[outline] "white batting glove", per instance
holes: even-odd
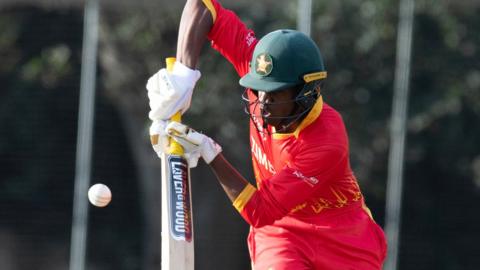
[[[160,156],[167,151],[169,146],[169,138],[166,132],[165,133],[165,129],[167,125],[167,121],[160,120],[156,120],[151,123],[150,130],[149,129],[151,143],[154,150],[157,153],[158,157],[162,157]]]
[[[201,73],[197,70],[193,70],[179,62],[175,62],[172,72],[168,72],[165,68],[156,73],[148,81],[146,87],[148,91],[149,103],[151,111],[149,113],[149,118],[152,120],[166,120],[179,111],[183,114],[190,106],[192,94],[196,83],[201,76]]]
[[[207,164],[211,163],[214,158],[222,151],[222,148],[214,141],[209,137],[203,134],[199,133],[187,126],[183,124],[173,121],[168,123],[165,130],[168,135],[183,146],[185,152],[185,156],[187,159],[190,167],[194,167],[197,165],[199,156],[201,156]]]

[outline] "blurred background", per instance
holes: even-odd
[[[0,270],[68,270],[71,235],[84,13],[84,0],[0,0]],[[416,0],[415,4],[410,93],[404,166],[404,183],[398,269],[480,269],[480,216],[480,0]],[[160,162],[151,148],[148,137],[148,105],[145,86],[148,77],[164,66],[164,57],[175,55],[178,26],[184,1],[146,0],[101,0],[91,183],[103,182],[113,191],[113,200],[107,208],[89,207],[86,270],[111,270],[160,269]],[[399,2],[391,0],[366,0],[316,1],[312,5],[312,37],[321,49],[329,74],[323,93],[324,99],[342,114],[350,136],[351,162],[367,202],[379,224],[385,226],[386,185],[388,173],[389,135],[396,57],[396,40]],[[226,156],[247,177],[253,181],[248,141],[248,116],[244,114],[238,78],[233,68],[206,43],[199,66],[203,76],[195,91],[191,108],[184,117],[184,122],[211,136],[222,145]],[[202,163],[192,171],[196,269],[250,269],[246,243],[248,227],[231,205],[207,166]],[[277,28],[297,28],[297,1],[278,0],[248,1],[223,0],[223,6],[234,10],[259,37]]]

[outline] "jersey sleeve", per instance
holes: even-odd
[[[286,215],[297,205],[301,204],[312,196],[312,194],[333,178],[334,174],[344,165],[348,158],[348,154],[346,148],[339,145],[328,145],[330,146],[314,147],[306,149],[300,154],[287,166],[279,172],[268,179],[262,181],[258,189],[250,185],[246,187],[234,202],[234,206],[248,223],[254,227],[262,227],[270,224]]]
[[[247,28],[243,22],[238,17],[235,13],[230,10],[224,8],[215,0],[203,0],[203,2],[209,10],[212,15],[214,23],[208,35],[208,38],[211,42],[211,46],[222,54],[234,67],[239,75],[242,76],[249,72],[249,65],[255,46],[258,42],[253,31]]]

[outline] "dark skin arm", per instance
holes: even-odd
[[[223,188],[230,200],[234,202],[235,200],[243,190],[248,183],[248,181],[228,162],[225,158],[221,152],[215,158],[209,165],[214,172],[219,182]]]
[[[188,0],[182,13],[179,29],[179,34],[177,42],[177,50],[176,59],[183,64],[192,69],[196,67],[202,47],[207,40],[207,36],[213,24],[213,19],[211,14],[201,0]]]
[[[182,13],[179,30],[179,35],[177,43],[177,49],[176,60],[190,68],[195,69],[199,58],[202,47],[207,40],[207,35],[213,24],[213,19],[211,14],[201,0],[188,0]],[[248,183],[245,179],[224,157],[221,153],[209,164],[214,172],[219,182],[232,202],[236,199]]]

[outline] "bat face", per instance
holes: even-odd
[[[186,160],[182,155],[172,154],[163,154],[162,159],[162,257],[162,264],[161,269],[170,270],[194,270],[194,234],[190,187],[190,180],[188,164]]]
[[[162,154],[162,236],[162,242],[161,249],[162,255],[161,270],[194,270],[194,239],[193,222],[190,187],[190,178],[188,165],[186,160],[183,155],[184,151],[180,144],[171,139],[168,153]],[[175,58],[166,58],[167,70],[172,71]],[[177,112],[171,119],[173,121],[181,122],[181,113]]]
[[[170,198],[169,203],[171,211],[170,212],[170,231],[171,235],[175,240],[191,242],[192,240],[192,221],[189,178],[189,171],[187,162],[183,157],[175,155],[170,155],[168,158],[169,171],[168,180],[170,183]]]

